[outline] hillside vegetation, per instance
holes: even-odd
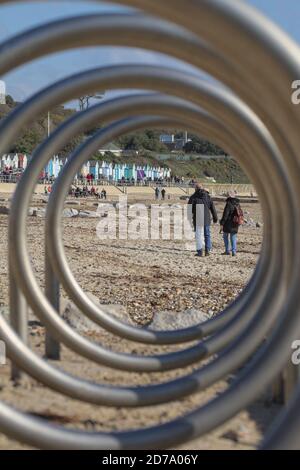
[[[249,183],[248,179],[238,164],[231,158],[227,156],[223,150],[211,143],[194,135],[189,135],[190,140],[181,152],[171,153],[165,145],[161,143],[159,137],[161,133],[171,133],[165,129],[157,130],[147,129],[141,132],[133,133],[120,137],[113,142],[117,147],[127,151],[126,156],[118,157],[109,151],[103,156],[98,154],[90,157],[100,160],[104,160],[115,163],[127,162],[140,165],[167,166],[172,170],[172,174],[181,177],[200,179],[211,177],[220,183]],[[35,120],[31,125],[24,129],[19,137],[9,150],[12,153],[24,153],[30,155],[39,143],[44,140],[48,132],[48,116],[44,115]],[[50,110],[50,128],[51,132],[68,118],[75,114],[76,110],[68,109],[63,106],[58,106]],[[85,139],[92,135],[102,127],[100,126],[78,135],[63,148],[59,153],[61,157],[66,157]],[[11,96],[7,96],[7,105],[0,105],[0,120],[6,117],[19,103],[15,102]],[[176,137],[180,138],[184,135],[177,130],[172,130]],[[209,158],[199,159],[199,153],[211,157]]]

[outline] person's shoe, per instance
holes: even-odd
[[[235,251],[234,253],[233,251],[232,256],[235,257],[236,255]]]
[[[221,254],[224,256],[226,256],[224,255],[228,256],[231,254],[229,252],[225,252]]]
[[[209,250],[205,250],[205,256],[210,256],[210,251]]]
[[[204,256],[203,255],[203,251],[202,250],[198,250],[195,256],[200,257]]]

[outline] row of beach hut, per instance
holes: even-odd
[[[78,178],[83,177],[85,178],[91,174],[94,180],[99,180],[103,179],[113,181],[124,180],[149,180],[166,179],[171,177],[171,172],[169,168],[163,167],[156,167],[148,165],[140,165],[124,163],[115,164],[104,161],[87,161],[76,176]],[[23,154],[11,154],[7,155],[3,155],[1,159],[1,170],[23,171],[27,167],[30,157]],[[50,159],[47,165],[44,169],[42,177],[52,178],[56,178],[68,159],[63,159],[58,156],[55,156]]]

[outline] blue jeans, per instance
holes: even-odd
[[[210,225],[205,225],[204,228],[204,232],[205,246],[205,250],[207,251],[211,251],[212,247],[211,236]]]
[[[229,234],[224,232],[223,235],[223,236],[225,247],[226,254],[230,252],[229,239],[230,236],[231,248],[232,253],[236,253],[237,249],[237,233],[235,233]]]
[[[203,226],[199,226],[201,225],[197,226],[196,227],[195,231],[196,243],[196,249],[197,251],[201,251],[203,250],[204,240],[204,233]]]

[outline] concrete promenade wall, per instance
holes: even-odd
[[[239,196],[255,196],[256,192],[254,186],[250,184],[205,184],[205,188],[210,191],[210,194],[214,196],[223,195],[230,191],[235,190]],[[117,187],[113,185],[106,185],[105,188],[108,197],[117,197],[125,193],[129,196],[134,197],[139,197],[148,198],[154,196],[154,187],[144,186],[139,186]],[[166,187],[166,194],[172,197],[178,198],[181,196],[193,194],[194,190],[192,187],[188,188],[175,186],[170,187]],[[16,184],[10,183],[0,183],[0,193],[12,194],[15,190]],[[44,185],[36,185],[35,192],[38,194],[44,194]],[[101,191],[102,187],[101,185],[96,188]]]

